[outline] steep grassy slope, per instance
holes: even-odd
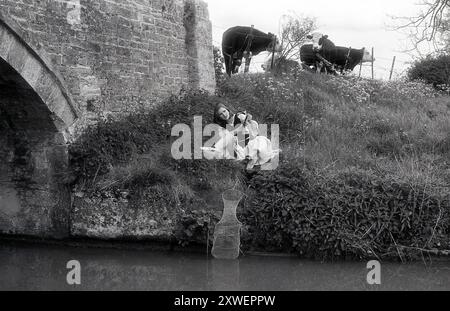
[[[302,72],[295,76],[240,75],[221,83],[214,97],[199,91],[189,91],[172,97],[165,103],[149,112],[138,112],[120,120],[107,120],[90,129],[71,146],[72,167],[77,177],[73,191],[93,193],[104,197],[124,196],[139,209],[143,196],[155,204],[163,202],[177,224],[174,236],[180,243],[204,242],[208,230],[220,214],[222,206],[220,192],[234,186],[247,194],[240,207],[240,218],[245,225],[243,239],[245,248],[285,251],[323,258],[347,256],[368,257],[403,257],[438,249],[450,249],[450,98],[434,92],[431,88],[419,83],[373,81],[348,77],[332,77]],[[238,109],[247,109],[259,123],[279,124],[281,156],[278,170],[266,172],[245,172],[242,165],[228,161],[173,160],[169,151],[174,138],[169,135],[173,125],[179,123],[191,124],[194,116],[202,115],[204,124],[211,123],[213,107],[219,101]]]

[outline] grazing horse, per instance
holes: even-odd
[[[267,34],[251,27],[241,26],[236,26],[231,28],[230,28],[224,32],[222,40],[222,50],[225,62],[226,72],[230,77],[233,72],[233,74],[237,73],[238,69],[242,62],[243,56],[250,57],[250,55],[256,55],[263,51],[276,52],[281,52],[281,47],[275,35],[270,33]],[[249,55],[245,55],[247,51],[252,54]]]

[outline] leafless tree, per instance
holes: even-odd
[[[450,53],[450,8],[449,8],[446,13],[446,15],[444,19],[443,20],[440,34],[442,38],[442,40],[444,44],[444,50]]]
[[[281,57],[285,59],[292,59],[296,57],[298,58],[300,48],[308,39],[305,37],[313,31],[317,29],[316,20],[315,18],[307,17],[300,17],[294,13],[290,13],[292,14],[282,16],[280,23],[280,32],[281,42],[283,49]]]
[[[449,38],[450,24],[450,17],[449,13],[450,7],[450,0],[424,0],[419,4],[425,8],[418,15],[411,17],[394,17],[394,19],[400,21],[400,25],[393,28],[396,30],[408,30],[413,46],[407,51],[415,51],[419,50],[419,44],[426,42],[430,42],[433,44],[436,51],[440,51],[444,48],[449,47],[448,41],[444,40]]]

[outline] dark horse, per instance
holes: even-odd
[[[236,26],[231,28],[230,28],[224,32],[222,42],[222,50],[225,62],[226,72],[230,77],[232,73],[237,73],[238,69],[242,62],[242,58],[247,50],[253,55],[256,55],[263,51],[276,52],[281,51],[281,47],[275,35],[270,33],[267,34],[251,27],[243,26]]]

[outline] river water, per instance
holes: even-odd
[[[124,250],[109,248],[91,248],[36,244],[4,243],[0,242],[0,290],[184,290],[200,291],[211,290],[293,291],[307,290],[450,290],[450,259],[436,259],[430,262],[401,263],[381,262],[381,285],[370,285],[366,282],[368,270],[365,262],[343,262],[323,263],[289,257],[241,256],[239,260],[229,261],[216,260],[201,254],[181,253],[161,251],[137,250]],[[66,276],[70,269],[65,267],[69,260],[78,260],[81,266],[81,285],[67,285]]]

